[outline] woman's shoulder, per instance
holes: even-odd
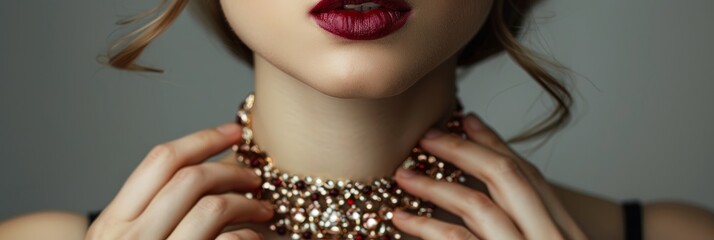
[[[74,240],[79,239],[84,239],[87,227],[87,217],[83,215],[74,213],[57,211],[42,211],[23,215],[7,220],[0,222],[0,239],[70,239]]]
[[[647,239],[714,239],[714,213],[704,208],[694,204],[679,202],[654,202],[645,204],[644,223],[648,228],[646,232],[646,236],[654,236]]]
[[[662,239],[714,239],[714,214],[709,210],[691,203],[668,201],[641,202],[641,211],[638,220],[641,227],[643,239],[653,240]],[[623,203],[611,200],[551,183],[553,188],[565,207],[591,239],[624,239],[627,225],[625,209]]]

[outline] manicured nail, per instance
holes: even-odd
[[[395,209],[394,214],[394,218],[401,219],[406,219],[410,217],[409,213],[408,213],[401,209]]]
[[[240,128],[237,124],[233,123],[226,123],[228,124],[224,124],[216,128],[218,131],[225,135],[232,135],[237,133],[240,129]]]
[[[410,178],[415,176],[415,172],[412,171],[407,169],[401,168],[398,171],[398,175],[405,178]]]
[[[439,130],[433,128],[431,129],[423,136],[427,139],[429,139],[437,137],[443,134],[444,133]]]
[[[262,202],[261,202],[263,209],[263,211],[267,214],[269,214],[273,212],[273,207],[271,203],[264,201]]]
[[[262,183],[262,179],[258,176],[254,174],[250,174],[251,181],[253,181],[255,188],[258,189],[261,187]]]
[[[473,131],[483,130],[483,125],[481,121],[472,113],[471,113],[469,114],[468,114],[465,120],[466,127],[467,127]]]

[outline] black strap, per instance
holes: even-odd
[[[87,227],[89,227],[99,215],[100,214],[102,210],[94,210],[96,211],[91,211],[87,212],[88,223]]]
[[[643,240],[642,215],[642,210],[641,203],[636,200],[632,200],[623,202],[623,206],[625,229],[625,240]]]

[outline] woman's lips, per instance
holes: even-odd
[[[406,22],[411,12],[411,6],[402,0],[322,0],[309,12],[314,18],[319,26],[330,33],[352,40],[372,40],[384,37],[400,29]],[[356,5],[367,2],[372,2],[380,5],[381,7],[365,12],[344,9],[345,4]]]
[[[407,3],[402,0],[321,0],[310,12],[311,14],[328,12],[333,10],[342,9],[344,5],[356,5],[369,2],[375,3],[380,5],[384,8],[392,10],[397,11],[405,12],[411,10],[411,6]]]

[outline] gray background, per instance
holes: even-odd
[[[120,0],[34,1],[9,0],[0,9],[0,209],[0,219],[30,211],[57,209],[81,212],[102,207],[109,202],[130,172],[153,145],[208,127],[232,120],[237,105],[253,87],[251,70],[233,59],[211,33],[187,12],[147,50],[142,62],[169,70],[163,75],[122,72],[97,64],[94,57],[108,46],[107,36],[116,29],[113,23],[121,15],[139,13],[159,1]],[[535,11],[535,24],[524,40],[526,44],[557,59],[575,71],[571,84],[576,93],[575,121],[536,151],[527,151],[532,145],[517,146],[552,180],[598,195],[617,200],[636,198],[648,200],[671,199],[690,201],[714,209],[712,144],[714,113],[714,83],[711,72],[714,53],[713,2],[708,0],[667,1],[663,0],[550,0]],[[498,56],[468,72],[460,85],[460,95],[467,109],[479,113],[504,136],[513,136],[544,113],[547,101],[533,81],[506,56]]]

